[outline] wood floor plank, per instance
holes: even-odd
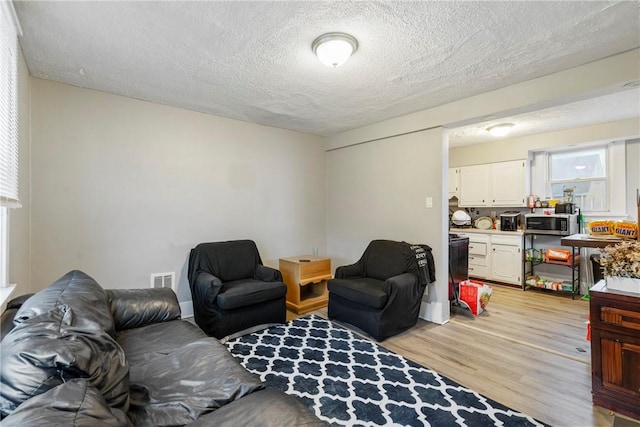
[[[554,426],[584,426],[611,427],[615,418],[611,412],[591,405],[591,392],[590,344],[586,339],[589,305],[587,301],[549,293],[496,286],[486,312],[476,317],[456,309],[447,325],[437,325],[420,319],[415,327],[406,332],[386,340],[381,345],[422,365],[432,369],[471,389],[514,409]],[[326,318],[328,313],[325,307],[313,313]]]

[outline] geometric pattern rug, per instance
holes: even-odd
[[[545,424],[479,394],[433,371],[411,361],[330,321],[314,315],[310,315],[227,341],[225,345],[247,370],[258,375],[267,387],[279,389],[302,400],[319,418],[335,426],[545,426]]]

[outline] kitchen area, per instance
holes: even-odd
[[[541,188],[530,182],[533,176],[531,164],[533,156],[524,159],[449,168],[449,205],[450,263],[450,290],[465,276],[494,284],[517,287],[523,290],[540,289],[577,298],[588,294],[588,288],[601,278],[598,260],[597,249],[588,249],[568,243],[565,239],[579,234],[592,239],[589,223],[598,224],[594,217],[586,217],[575,202],[574,187],[565,186],[556,197],[532,195],[532,189]],[[453,241],[460,248],[465,238],[467,243],[466,266],[460,260],[466,257],[459,250],[451,247]],[[607,243],[623,239],[617,236],[605,236]],[[637,234],[637,221],[622,221],[634,225]],[[633,209],[635,215],[636,206],[634,202]]]

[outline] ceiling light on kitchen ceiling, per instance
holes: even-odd
[[[322,63],[331,67],[337,67],[345,63],[358,48],[358,43],[356,39],[350,35],[343,33],[334,32],[321,35],[312,43],[312,49]]]
[[[504,136],[505,136],[510,133],[512,128],[514,127],[514,123],[500,123],[502,124],[498,124],[488,127],[486,130],[492,135],[497,137]]]

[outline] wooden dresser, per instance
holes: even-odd
[[[605,281],[601,280],[590,289],[590,307],[592,366],[592,391],[594,404],[628,416],[640,420],[640,297],[627,293],[607,289]]]

